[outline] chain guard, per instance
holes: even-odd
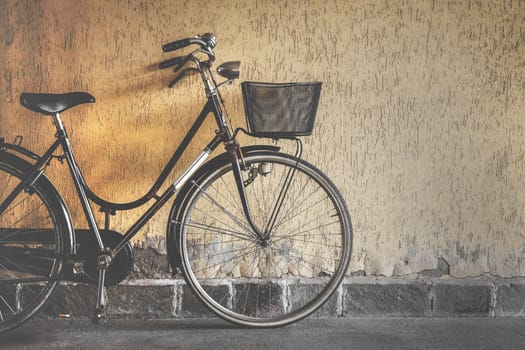
[[[97,260],[100,253],[99,247],[95,237],[91,230],[85,229],[77,229],[75,232],[77,251],[77,261],[83,262],[83,272],[79,274],[74,274],[71,269],[65,278],[72,281],[97,285],[99,273]],[[112,286],[116,285],[125,279],[132,271],[134,264],[134,253],[131,244],[128,242],[116,257],[113,258],[106,272],[105,281],[105,286]],[[100,230],[100,234],[105,247],[115,248],[122,239],[123,236],[117,232],[109,230]]]

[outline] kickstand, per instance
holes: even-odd
[[[106,308],[107,294],[105,286],[105,277],[110,258],[108,255],[101,255],[99,258],[99,274],[97,290],[97,300],[96,307],[92,319],[92,324],[101,324],[106,322]]]

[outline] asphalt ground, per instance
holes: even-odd
[[[0,335],[0,349],[123,349],[127,350],[140,349],[314,349],[525,349],[525,318],[394,318],[372,319],[368,318],[330,319],[311,318],[292,325],[275,329],[249,329],[238,327],[216,319],[176,320],[111,320],[102,325],[93,325],[87,320],[33,320],[10,332]]]

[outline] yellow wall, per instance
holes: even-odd
[[[351,270],[365,270],[367,274],[403,275],[434,267],[439,256],[448,261],[454,276],[474,276],[485,273],[512,277],[525,274],[525,2],[517,0],[450,1],[426,0],[293,0],[230,0],[192,1],[170,0],[75,0],[33,1],[3,0],[0,15],[0,134],[12,140],[18,133],[25,137],[24,144],[39,153],[52,138],[51,120],[19,107],[18,96],[23,91],[65,92],[75,90],[87,90],[97,98],[96,105],[81,107],[63,115],[80,163],[90,186],[103,197],[118,201],[130,200],[146,191],[188,128],[204,100],[197,78],[189,79],[172,90],[165,88],[171,73],[157,71],[154,66],[165,57],[159,48],[166,42],[210,30],[218,35],[218,62],[240,59],[243,80],[280,81],[321,80],[324,85],[314,136],[305,140],[306,158],[326,172],[342,190],[353,217],[355,233]],[[144,229],[137,243],[164,236],[166,215],[165,211]],[[243,124],[239,85],[235,85],[226,95],[235,124]],[[71,202],[75,221],[80,222],[80,207],[73,199],[71,185],[55,171],[49,173]],[[116,229],[123,230],[141,213],[137,211],[117,216]],[[182,165],[186,165],[208,139],[207,134],[196,140]],[[213,132],[213,124],[206,124],[206,133]]]

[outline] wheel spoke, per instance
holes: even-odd
[[[242,231],[243,232],[240,232],[230,225],[227,224],[221,220],[216,218],[215,216],[210,214],[211,213],[206,213],[198,208],[195,208],[196,211],[200,212],[203,216],[209,220],[210,220],[215,224],[220,224],[226,227],[226,229],[222,228],[217,228],[219,229],[226,232],[233,232],[250,237],[254,237],[253,236],[250,232],[245,230],[244,227],[239,226]],[[204,227],[204,224],[200,224],[203,225]],[[211,225],[208,226],[212,227]]]
[[[34,209],[34,210],[28,213],[24,216],[19,219],[14,223],[11,225],[15,226],[19,224],[21,222],[26,219],[31,215],[35,213],[36,211],[45,206],[44,202],[43,204],[42,202],[39,207]],[[0,238],[4,233],[5,232],[0,232]],[[0,215],[0,216],[4,214],[0,214]],[[28,196],[27,198],[29,198]]]
[[[253,248],[247,252],[238,256],[235,256],[231,258],[223,260],[219,262],[212,265],[209,265],[204,268],[200,270],[194,271],[194,273],[199,273],[204,271],[213,267],[216,267],[220,265],[224,265],[234,260],[239,260],[239,262],[242,261],[242,258],[249,255],[257,250],[258,248],[256,245],[252,244]],[[225,252],[207,256],[208,258],[214,256],[223,255],[227,253],[233,253],[237,251],[242,251],[247,249],[245,247],[244,249],[234,250],[228,251],[230,252]],[[234,267],[238,267],[237,263]]]
[[[200,193],[213,204],[228,217],[242,228],[247,232],[251,234],[254,238],[258,238],[256,234],[252,232],[252,230],[231,213],[215,199],[210,196],[207,192],[197,185],[195,185],[199,190]]]
[[[61,256],[55,250],[49,249],[31,248],[7,246],[0,245],[0,260],[3,257],[7,257],[12,256],[10,257],[29,258],[38,258],[48,260],[53,260],[58,258]]]
[[[4,305],[6,305],[9,311],[14,315],[18,314],[17,313],[5,299],[1,294],[0,297],[0,301],[2,301]]]
[[[277,236],[278,238],[273,239],[272,242],[276,243],[281,241],[284,240],[299,236],[300,235],[304,235],[309,237],[316,236],[324,237],[333,236],[341,236],[341,233],[328,232],[326,233],[307,233],[311,231],[310,230],[307,230],[303,231],[298,231],[294,233],[288,234],[281,236]],[[332,224],[328,224],[326,225],[322,225],[316,228],[320,228],[324,227],[329,226]]]
[[[317,218],[310,221],[305,224],[302,224],[301,226],[291,230],[287,230],[287,232],[292,232],[288,235],[293,236],[299,235],[314,230],[318,230],[325,227],[336,224],[338,222],[336,221],[330,222],[313,227],[313,228],[306,229],[302,228],[308,225],[317,221]],[[286,237],[284,236],[279,236],[282,237]]]
[[[31,184],[31,191],[26,193],[22,185],[29,174],[35,171],[32,167],[18,158],[7,153],[0,153],[0,201],[2,209],[0,216],[0,333],[16,327],[34,314],[50,296],[57,283],[61,269],[61,259],[64,255],[61,243],[63,233],[68,234],[68,219],[60,209],[62,204],[53,185],[43,176],[34,179]]]
[[[280,227],[286,223],[291,221],[299,216],[303,215],[309,210],[313,208],[327,198],[327,197],[324,198],[299,211],[290,216],[289,215],[291,210],[293,210],[294,209],[289,209],[287,213],[286,214],[282,216],[282,220],[277,223],[274,227],[273,231],[277,231],[279,227]],[[297,201],[300,203],[303,201]],[[290,206],[290,208],[293,208],[293,206]]]
[[[0,286],[4,285],[23,284],[35,284],[39,283],[52,282],[56,281],[55,279],[39,277],[34,277],[36,278],[24,278],[9,280],[1,280],[0,278]]]
[[[318,187],[314,188],[314,192],[312,192],[306,195],[306,188],[311,181],[312,183],[312,178],[308,178],[304,185],[294,193],[295,196],[287,196],[289,197],[288,203],[290,203],[288,210],[282,210],[283,214],[281,216],[283,221],[286,219],[291,211],[295,209],[301,204],[308,198],[312,198],[314,193],[321,189]],[[282,222],[277,222],[274,226],[272,231],[275,231],[277,226],[282,225]],[[294,197],[296,196],[302,196],[300,198]],[[314,203],[314,206],[320,203]],[[293,216],[290,220],[294,218]]]
[[[252,239],[248,240],[244,238],[240,238],[238,239],[232,239],[225,241],[208,242],[204,243],[197,244],[193,243],[190,247],[197,247],[212,246],[217,245],[232,244],[236,242],[238,242],[249,241],[254,242]],[[188,234],[190,237],[195,235],[199,235],[202,233],[197,233],[189,230]],[[188,241],[191,240],[190,238]]]
[[[245,240],[253,240],[254,238],[250,235],[245,235],[245,234],[234,231],[232,231],[210,225],[201,224],[199,223],[192,222],[190,223],[186,223],[183,225],[189,227],[193,228],[202,229],[205,231],[210,231],[218,234],[235,237],[235,238],[239,238]]]
[[[13,176],[11,175],[10,174],[8,178],[6,182],[5,180],[5,184],[2,190],[2,193],[0,194],[0,198],[4,198],[5,191],[6,191],[9,186],[10,183]]]
[[[48,235],[54,233],[53,230],[47,229],[30,229],[8,228],[0,229],[3,232],[8,232],[3,235],[0,234],[0,244],[42,244],[48,242],[54,238],[48,236]],[[19,240],[8,240],[14,237]]]

